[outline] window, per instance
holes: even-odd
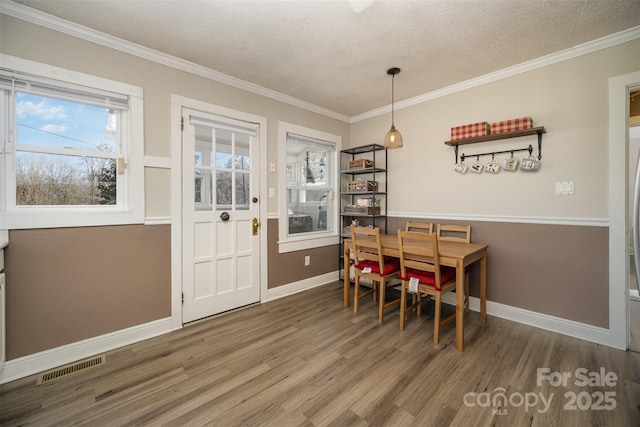
[[[2,55],[0,74],[0,99],[2,107],[0,122],[4,143],[1,151],[4,172],[2,178],[3,211],[0,222],[1,228],[31,228],[65,226],[101,225],[143,222],[142,165],[142,89],[127,85]]]
[[[280,252],[286,252],[333,244],[337,244],[337,230],[335,194],[337,194],[337,154],[340,149],[341,137],[291,124],[280,122],[279,127],[280,140],[279,161],[282,172],[280,176],[280,197],[279,242]]]
[[[16,111],[15,130],[15,187],[9,193],[15,192],[15,201],[11,198],[9,205],[23,206],[78,205],[116,205],[118,193],[116,162],[122,157],[121,139],[118,134],[121,121],[120,111],[56,98],[36,95],[16,90],[14,94]]]

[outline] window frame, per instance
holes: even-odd
[[[71,206],[16,206],[15,193],[15,174],[15,156],[16,146],[13,137],[15,121],[15,100],[8,96],[6,91],[0,91],[0,133],[2,140],[0,147],[0,161],[5,172],[0,175],[0,229],[22,229],[135,224],[144,223],[144,172],[143,159],[144,153],[143,88],[132,85],[7,55],[0,54],[0,62],[4,68],[68,84],[84,86],[90,90],[115,92],[129,97],[129,108],[121,112],[120,131],[122,147],[121,155],[125,166],[121,184],[117,192],[122,194],[122,199],[115,205]]]
[[[337,135],[285,122],[279,120],[278,125],[278,184],[279,195],[278,202],[278,210],[279,238],[278,243],[279,253],[284,253],[339,244],[339,218],[337,201],[339,194],[339,154],[342,148],[342,137]],[[332,161],[333,168],[331,179],[332,194],[329,198],[327,205],[327,211],[332,213],[333,230],[317,231],[310,233],[304,233],[289,235],[288,230],[287,177],[287,150],[288,134],[294,134],[326,142],[335,145]]]

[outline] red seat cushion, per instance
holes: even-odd
[[[361,260],[354,264],[354,267],[360,270],[369,267],[371,268],[371,272],[384,276],[392,273],[400,269],[400,262],[398,258],[384,256],[384,270],[381,274],[378,262],[370,260]]]
[[[442,290],[441,285],[447,282],[452,279],[456,277],[456,272],[455,268],[447,267],[442,266],[440,272],[441,283],[437,284],[435,282],[435,274],[432,272],[423,271],[410,268],[406,268],[406,273],[405,277],[400,277],[401,280],[410,280],[410,278],[414,277],[418,279],[420,283],[435,287],[436,290]]]

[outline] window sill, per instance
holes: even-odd
[[[291,238],[286,241],[279,241],[278,243],[279,253],[285,253],[328,246],[339,244],[339,237],[335,235],[325,236],[309,237],[311,236],[303,236],[295,238]]]
[[[52,211],[45,212],[4,212],[0,214],[0,228],[9,230],[16,229],[61,228],[66,227],[78,227],[101,226],[136,224],[140,224],[144,223],[144,216],[141,212],[132,211],[90,212],[84,211],[68,212]]]

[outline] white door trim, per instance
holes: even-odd
[[[609,78],[609,215],[610,219],[609,238],[609,345],[615,348],[626,350],[628,346],[629,328],[629,305],[628,290],[629,268],[629,236],[627,230],[627,213],[628,181],[627,176],[628,162],[627,158],[628,146],[628,116],[627,101],[628,87],[636,85],[640,82],[640,71],[628,74]]]
[[[203,111],[222,116],[232,117],[259,124],[260,143],[262,144],[259,161],[261,166],[259,180],[259,187],[260,207],[259,216],[261,237],[260,242],[260,278],[261,282],[260,301],[264,302],[267,297],[268,274],[267,243],[267,145],[267,118],[188,98],[172,94],[171,99],[171,330],[183,328],[181,299],[182,287],[182,170],[181,162],[182,150],[181,116],[183,107]]]

